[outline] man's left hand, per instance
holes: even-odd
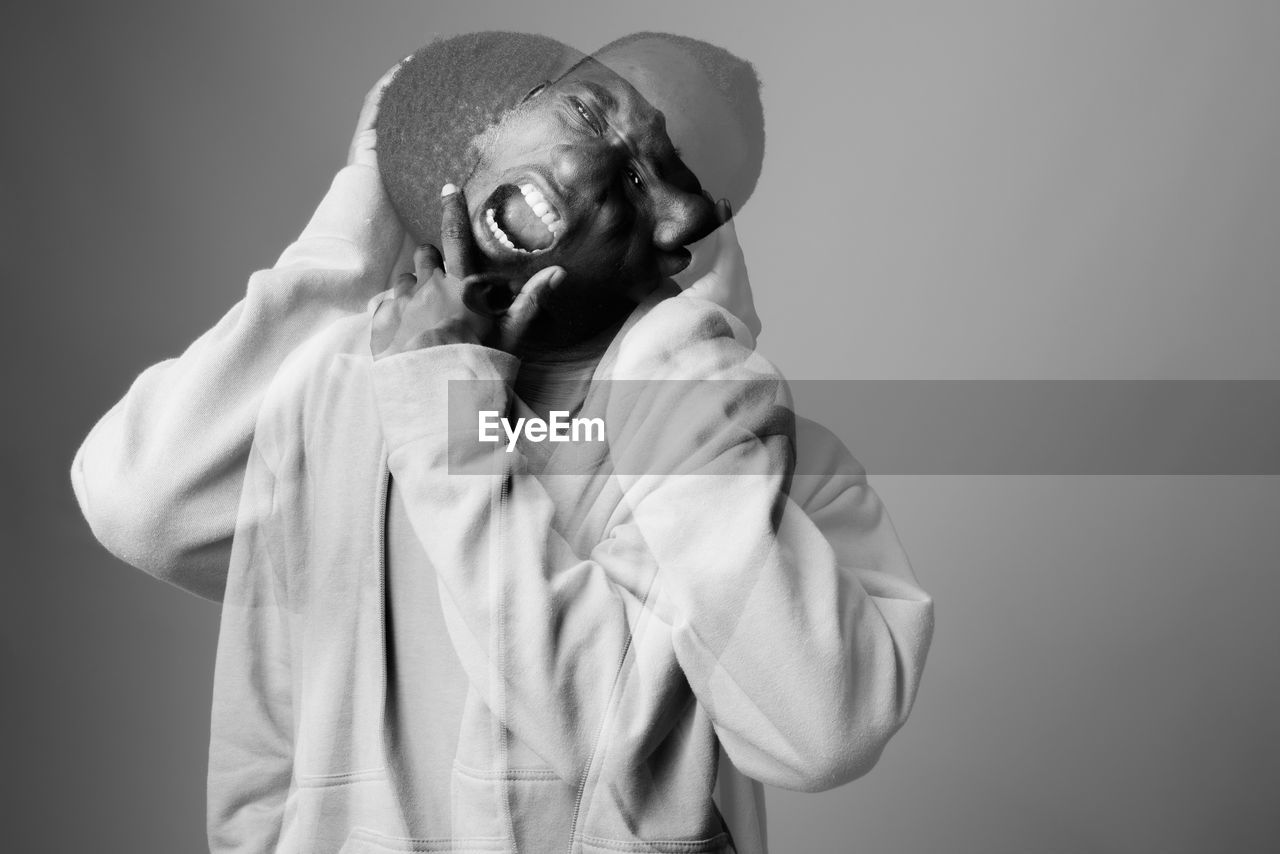
[[[546,291],[563,281],[566,272],[557,265],[540,270],[522,285],[499,274],[478,272],[476,260],[479,254],[472,237],[464,194],[451,184],[442,190],[442,253],[435,247],[424,243],[414,254],[414,272],[401,272],[388,296],[376,308],[372,323],[371,350],[375,361],[401,353],[444,344],[461,343],[479,344],[517,355],[523,337],[542,304]]]

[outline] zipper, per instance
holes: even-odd
[[[381,655],[380,682],[382,705],[380,720],[379,748],[383,753],[381,765],[389,770],[389,758],[386,754],[387,749],[388,673],[387,609],[391,606],[386,596],[387,556],[386,536],[391,478],[388,459],[384,451],[381,462],[377,535],[377,553],[378,626]]]
[[[594,762],[595,750],[594,745],[591,753],[579,779],[570,826],[569,842],[567,854],[573,854],[575,847],[576,835],[584,796],[591,768]]]
[[[498,735],[499,758],[503,791],[501,803],[506,830],[510,837],[512,854],[518,854],[518,845],[512,816],[509,774],[509,730],[507,725],[505,655],[505,599],[502,578],[506,548],[506,534],[505,515],[509,499],[511,471],[509,466],[504,463],[500,466],[500,480],[496,524],[497,528],[495,549],[496,554],[490,554],[490,560],[491,612],[494,616],[494,623],[490,628],[497,633],[493,665],[498,675],[497,683],[493,691],[499,728]]]
[[[634,640],[634,632],[628,631],[608,695],[609,700],[606,704],[599,729],[578,782],[570,828],[569,845],[567,854],[574,854],[577,831],[588,781],[601,745],[612,719],[613,700],[624,671]],[[648,592],[641,603],[642,607],[648,602]]]

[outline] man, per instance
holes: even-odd
[[[902,721],[927,644],[928,601],[911,585],[894,540],[877,524],[868,553],[879,551],[879,565],[855,581],[833,562],[830,548],[812,523],[803,522],[776,502],[781,478],[789,467],[778,440],[783,435],[767,424],[752,424],[747,432],[761,443],[767,470],[751,473],[773,485],[754,491],[763,496],[769,522],[757,526],[763,539],[777,538],[771,521],[776,510],[787,524],[808,533],[794,532],[785,540],[794,551],[798,543],[808,543],[805,566],[814,569],[809,589],[790,602],[809,604],[805,608],[787,607],[786,584],[798,583],[795,561],[739,561],[738,567],[752,565],[768,583],[741,586],[744,591],[766,590],[781,597],[739,600],[721,590],[717,601],[705,599],[705,593],[678,584],[655,586],[656,573],[645,576],[635,590],[658,591],[651,603],[645,595],[617,601],[619,580],[608,572],[591,574],[599,587],[575,590],[574,595],[557,602],[565,607],[524,608],[536,599],[536,592],[507,601],[500,595],[499,604],[516,605],[512,611],[498,611],[521,620],[533,614],[533,621],[514,633],[519,643],[514,648],[499,640],[497,650],[502,655],[536,650],[531,662],[554,667],[543,678],[509,678],[499,667],[501,678],[493,685],[495,669],[486,656],[490,647],[467,643],[467,634],[492,642],[504,632],[504,620],[494,621],[482,591],[465,589],[470,580],[465,569],[476,566],[475,560],[449,558],[438,553],[428,555],[436,569],[453,573],[453,594],[442,606],[453,609],[448,635],[467,673],[461,724],[481,729],[458,738],[458,759],[472,760],[464,766],[480,773],[463,772],[452,781],[451,837],[544,839],[538,835],[561,833],[583,848],[646,843],[654,838],[684,840],[681,850],[727,850],[712,811],[708,811],[710,783],[715,779],[715,738],[724,742],[731,755],[757,776],[784,785],[810,788],[834,784],[874,760],[882,740]],[[315,638],[295,648],[311,651],[310,661],[324,660],[320,681],[301,680],[306,693],[327,688],[347,697],[333,716],[305,717],[299,733],[281,734],[289,729],[297,707],[284,697],[300,686],[284,676],[264,677],[281,662],[249,658],[254,668],[241,684],[253,688],[238,695],[258,712],[257,727],[247,727],[243,701],[238,709],[234,701],[215,709],[215,717],[222,715],[226,726],[215,720],[215,753],[211,756],[211,790],[221,774],[239,781],[239,789],[215,804],[224,812],[215,817],[219,842],[246,840],[273,845],[262,840],[264,823],[277,832],[283,826],[290,836],[280,842],[315,850],[346,843],[352,851],[403,844],[376,840],[403,827],[403,815],[397,818],[394,798],[387,798],[387,774],[376,760],[388,758],[380,750],[385,733],[368,719],[379,716],[377,676],[382,671],[380,655],[370,658],[368,623],[383,613],[382,597],[369,594],[366,584],[370,576],[337,571],[342,555],[362,554],[377,541],[346,535],[335,542],[318,542],[313,518],[305,536],[283,536],[277,534],[297,523],[296,518],[281,518],[275,505],[256,511],[255,503],[276,489],[305,491],[313,500],[342,494],[343,480],[325,481],[327,488],[306,477],[279,477],[282,458],[298,461],[296,443],[302,436],[314,441],[317,434],[302,423],[290,421],[297,413],[309,413],[306,424],[331,424],[352,441],[345,448],[381,431],[395,435],[395,426],[417,423],[415,419],[440,408],[420,401],[415,418],[400,418],[415,393],[432,388],[451,374],[449,358],[462,351],[500,352],[494,348],[459,343],[453,336],[476,335],[486,324],[462,310],[460,300],[444,303],[449,309],[443,315],[440,304],[431,306],[425,287],[413,293],[404,288],[380,305],[373,330],[374,368],[366,366],[356,372],[368,371],[354,384],[316,385],[316,365],[326,382],[334,380],[329,368],[345,370],[351,365],[332,354],[355,356],[357,351],[345,346],[358,336],[361,321],[343,324],[327,335],[316,362],[308,362],[319,346],[295,358],[293,370],[303,371],[301,380],[287,371],[275,385],[286,399],[300,388],[336,388],[340,393],[330,403],[357,389],[384,385],[378,395],[380,425],[362,424],[377,429],[352,431],[338,416],[360,410],[350,406],[309,421],[318,410],[291,399],[268,406],[256,446],[258,463],[250,462],[250,475],[245,484],[245,510],[236,547],[242,558],[235,563],[245,569],[245,579],[224,614],[224,637],[235,637],[238,628],[255,641],[240,652],[288,649],[290,644],[272,643],[298,627],[290,624],[294,610],[279,608],[285,603],[305,609],[319,607],[322,613],[343,621],[353,619],[358,623],[327,625],[318,647]],[[631,317],[622,317],[621,305],[639,299],[650,303],[629,329],[631,346],[619,346],[612,368],[639,371],[646,378],[662,366],[647,363],[648,356],[664,351],[658,340],[665,339],[686,353],[704,346],[735,354],[733,364],[745,365],[740,341],[735,349],[723,335],[723,323],[732,328],[731,317],[707,313],[707,307],[653,298],[636,289],[652,281],[654,273],[670,272],[663,264],[679,264],[681,244],[700,236],[710,213],[692,185],[678,183],[661,191],[665,211],[678,211],[666,221],[657,204],[647,215],[653,239],[640,243],[623,241],[619,252],[631,262],[621,268],[626,274],[600,277],[595,283],[581,273],[592,265],[573,263],[579,275],[559,280],[553,272],[530,284],[509,311],[506,331],[499,330],[497,341],[506,336],[506,349],[518,350],[522,342],[528,350],[547,356],[577,347],[574,361],[599,367],[613,342],[629,340],[613,329]],[[747,682],[746,675],[770,672],[742,659],[730,666],[723,656],[742,651],[729,636],[711,645],[681,622],[721,627],[772,602],[794,618],[800,612],[808,619],[807,630],[778,619],[757,621],[753,627],[762,640],[775,633],[772,646],[776,651],[799,642],[818,641],[833,647],[817,650],[810,678],[799,676],[788,685],[809,703],[819,702],[820,691],[850,654],[867,665],[865,673],[843,674],[826,716],[809,707],[788,710],[772,708],[768,714],[782,718],[752,719],[752,704],[725,694],[725,674],[736,673]],[[448,524],[443,529],[467,531],[467,536],[433,537],[421,528],[428,514],[420,510],[466,509],[468,503],[423,499],[424,483],[439,486],[439,465],[418,472],[431,453],[403,453],[404,468],[395,477],[404,483],[402,520],[418,532],[421,547],[436,549],[469,547],[484,540],[477,518],[458,519],[460,527]],[[557,529],[546,517],[548,503],[537,499],[537,487],[527,476],[511,480],[511,488],[522,498],[521,512],[508,521],[525,526],[531,543]],[[577,549],[562,544],[550,552],[535,547],[522,555],[532,562],[530,571],[514,569],[501,575],[514,581],[548,577],[559,582],[576,574],[562,565]],[[343,247],[322,233],[329,230],[323,210],[311,229],[316,236],[311,246],[287,254],[278,270],[293,270],[312,262],[319,254],[350,262],[352,269],[365,262],[363,257],[343,257]],[[470,220],[472,234],[488,226],[488,211],[513,200],[501,181],[485,195],[475,210],[459,209],[470,193],[451,193],[445,211],[452,210],[453,223]],[[723,538],[708,536],[695,544],[650,515],[648,523],[634,521],[638,537],[630,545],[649,540],[659,554],[678,540],[684,549],[725,545]],[[549,93],[584,100],[569,93],[572,86],[602,87],[615,105],[640,102],[628,88],[610,79],[600,68],[579,69],[587,73],[557,82],[565,84]],[[631,654],[632,662],[613,676],[640,674],[633,682],[616,686],[622,694],[591,681],[576,691],[574,679],[559,678],[556,667],[568,665],[575,675],[606,672],[591,670],[602,661],[619,663]],[[589,629],[572,636],[591,639],[590,648],[580,655],[562,656],[557,642],[539,643],[547,638],[547,624],[541,617],[555,615],[556,632],[587,615]],[[316,559],[306,562],[308,585],[321,594],[296,598],[296,587],[279,592],[271,585],[280,578],[297,578],[286,571],[299,563],[286,551],[278,553],[281,542]],[[237,667],[244,668],[245,656],[220,653],[219,683],[236,694]],[[524,315],[528,328],[512,328],[509,317],[520,318],[528,306],[538,306],[537,286],[557,293],[549,302],[563,311]],[[455,273],[471,273],[466,258],[475,248],[456,240],[446,248],[446,265]],[[700,502],[668,492],[640,504],[670,514],[670,507],[696,507]],[[499,232],[524,250],[573,249],[573,245],[522,246],[523,241],[546,236],[513,228],[513,234],[499,224]],[[548,406],[583,396],[580,383],[543,391]],[[830,509],[835,515],[848,514],[850,491],[817,502],[815,515]],[[521,824],[530,815],[560,816],[566,803],[574,807],[566,828],[560,819],[539,826]],[[263,786],[244,786],[244,762],[268,769]],[[908,681],[875,689],[876,675],[906,667]],[[430,253],[419,253],[419,281],[437,279],[436,263]],[[627,148],[636,147],[625,116],[595,116],[612,126],[622,125]],[[647,149],[643,166],[657,165],[666,154],[660,142]],[[426,372],[402,383],[394,381],[409,366],[425,361]],[[736,823],[735,840],[739,851],[752,850],[755,844],[736,831],[752,825],[749,821]],[[584,140],[604,138],[589,116],[582,116]],[[655,665],[660,674],[669,674],[648,685],[653,691],[635,689],[653,675],[636,661]],[[621,573],[657,564],[638,559],[639,551],[621,564]],[[605,602],[621,601],[621,611],[610,616],[590,590],[599,590]],[[701,335],[697,330],[708,319],[720,318],[721,330],[717,334]],[[478,366],[506,363],[498,357],[473,353]],[[523,750],[538,763],[528,766],[511,763],[513,745],[518,760]],[[262,625],[286,613],[281,636]],[[579,249],[596,253],[608,240],[584,240]],[[602,537],[597,529],[588,540],[609,541],[611,549],[622,547],[617,537]],[[388,572],[395,579],[396,539],[391,539]],[[280,592],[280,601],[255,598],[264,591],[254,585],[266,581],[271,597]],[[424,310],[434,322],[416,326],[406,322]],[[562,203],[555,212],[567,223],[574,214],[572,206]],[[216,569],[216,559],[201,561],[200,549],[191,552],[195,564]],[[326,610],[323,604],[361,602],[358,608]],[[286,508],[310,505],[298,496],[279,505]],[[576,798],[556,789],[577,780]],[[894,647],[904,646],[907,659],[893,663]],[[584,297],[595,299],[592,312],[579,312]],[[295,738],[305,734],[301,757],[294,756]],[[601,708],[601,700],[625,699],[620,707]],[[357,237],[376,241],[377,236],[360,230],[366,223],[358,223]],[[355,832],[352,821],[371,823],[378,826]],[[538,384],[525,384],[526,397],[537,397]],[[303,632],[317,626],[315,614],[303,621]],[[817,737],[806,745],[799,735],[807,728]],[[377,458],[368,466],[351,468],[352,472],[376,470]],[[649,629],[638,633],[634,619],[644,619]],[[848,554],[868,545],[836,546]],[[691,475],[678,490],[706,478]],[[533,701],[541,691],[553,701],[541,704]],[[671,812],[672,805],[688,805],[682,816]],[[671,775],[661,780],[651,773],[665,768]],[[262,491],[259,481],[264,477],[274,484]],[[284,297],[297,305],[297,289]],[[617,289],[599,294],[590,285]],[[321,708],[313,698],[303,706],[309,709]],[[655,742],[666,747],[655,760]],[[274,564],[274,572],[261,572],[263,564]],[[704,442],[700,447],[714,450],[715,442]],[[295,790],[286,781],[292,776],[298,781]],[[625,732],[642,743],[627,743]],[[231,747],[218,751],[219,738]],[[618,419],[624,425],[635,425],[634,419]],[[469,606],[481,605],[478,611],[465,614]],[[262,294],[268,307],[274,294]],[[387,527],[395,534],[394,514]],[[643,537],[646,524],[655,536]],[[454,281],[453,291],[459,294],[461,282]],[[770,738],[771,727],[783,738]],[[797,662],[796,656],[784,658],[790,665]],[[334,588],[311,576],[324,577]],[[360,760],[375,759],[370,768]],[[361,507],[358,498],[343,496]],[[483,181],[482,170],[471,176]],[[649,329],[636,331],[647,320]],[[205,589],[217,589],[205,579]],[[491,243],[489,251],[502,255]],[[338,731],[326,731],[326,726],[336,726]],[[290,744],[286,754],[279,744]]]
[[[395,68],[369,90],[350,148],[348,161],[300,237],[271,268],[251,276],[245,298],[178,358],[165,360],[143,372],[122,399],[94,427],[78,451],[70,472],[80,508],[102,544],[127,563],[203,598],[221,601],[237,504],[254,418],[265,386],[289,352],[334,320],[356,313],[391,282],[406,241],[403,226],[384,189],[374,145],[378,99]],[[490,113],[521,84],[512,78],[543,80],[560,75],[583,55],[549,37],[506,33],[512,52],[492,68],[463,63],[438,85],[453,100],[471,103],[487,99]],[[691,132],[678,141],[703,169],[718,161],[715,151],[740,139],[756,139],[722,192],[739,207],[754,185],[763,144],[758,101],[745,109],[750,119],[716,142]],[[468,137],[446,134],[465,123],[441,122],[437,172],[455,176],[463,174],[457,152]],[[677,111],[691,108],[681,103],[682,81],[650,75],[645,97]],[[432,201],[440,182],[420,188],[421,241],[435,240],[439,220]],[[610,62],[643,64],[647,57],[629,57],[627,42],[647,51],[660,34],[639,34],[611,45]],[[699,283],[722,293],[725,283],[744,274],[738,252],[727,245],[733,276],[724,270]],[[705,80],[696,80],[706,96],[693,112],[728,111],[727,99]],[[747,286],[736,288],[734,311],[753,329],[758,327]]]

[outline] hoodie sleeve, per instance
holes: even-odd
[[[70,475],[77,501],[94,534],[110,552],[131,565],[206,599],[222,599],[235,519],[255,419],[268,383],[283,360],[296,346],[337,318],[361,311],[372,296],[385,289],[403,239],[402,229],[383,191],[377,171],[364,165],[344,167],[298,240],[285,251],[274,266],[251,276],[245,297],[179,357],[160,362],[140,374],[122,399],[98,421],[75,455]]]
[[[661,717],[674,674],[663,671],[664,649],[673,655],[734,764],[745,774],[772,785],[803,790],[829,789],[868,771],[912,705],[932,630],[932,602],[916,583],[877,501],[854,478],[825,484],[815,499],[834,529],[842,515],[852,523],[834,544],[788,495],[795,440],[774,377],[745,378],[723,398],[691,385],[650,386],[673,397],[632,401],[626,446],[646,452],[664,448],[672,465],[624,465],[622,507],[608,537],[580,557],[559,532],[565,523],[538,478],[520,474],[499,445],[463,460],[450,450],[445,397],[470,388],[478,397],[462,408],[505,410],[503,383],[514,378],[514,359],[482,348],[455,344],[392,357],[375,366],[375,387],[393,475],[403,488],[411,519],[440,576],[447,623],[469,679],[502,720],[567,780],[580,779],[602,747],[612,756],[643,755],[652,733],[644,725]],[[675,422],[684,438],[675,445],[665,431]],[[446,388],[448,380],[492,380]],[[610,733],[609,745],[596,743],[602,731]]]

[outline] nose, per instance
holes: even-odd
[[[688,192],[668,185],[664,185],[654,192],[655,212],[653,239],[654,245],[663,251],[671,251],[690,245],[713,231],[717,224],[714,205],[704,194]]]

